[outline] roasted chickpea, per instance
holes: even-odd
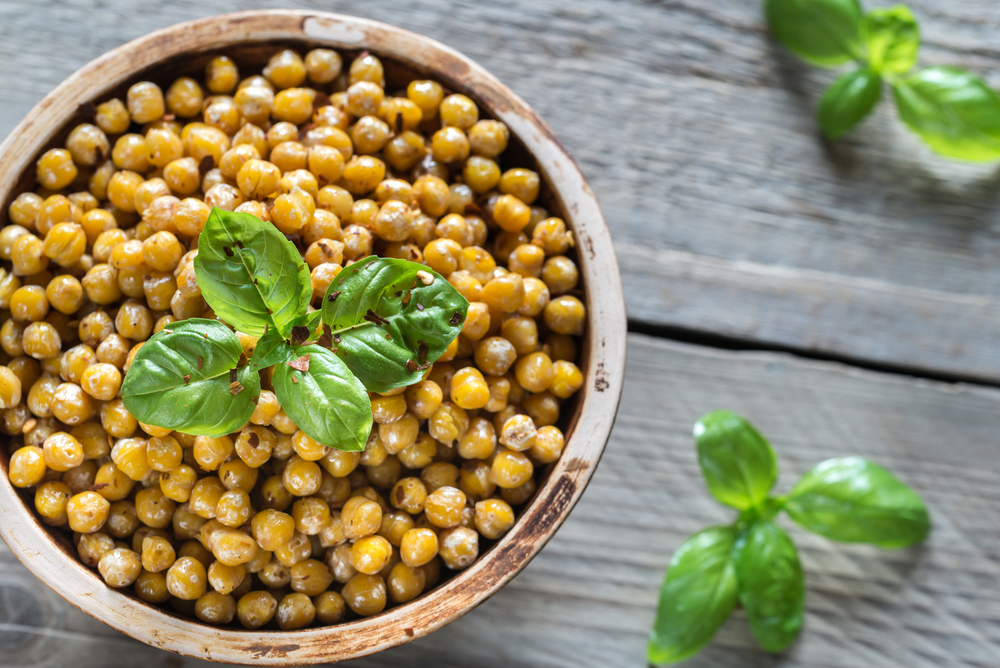
[[[69,150],[56,148],[46,152],[38,159],[36,169],[36,178],[41,185],[50,190],[59,190],[66,187],[76,179],[78,171]]]
[[[385,581],[381,576],[364,574],[359,573],[346,583],[341,593],[345,601],[352,611],[361,616],[369,616],[380,613],[384,608],[386,603],[386,592]]]
[[[188,556],[180,556],[170,567],[166,574],[166,584],[171,595],[182,600],[197,600],[205,593],[207,586],[207,573],[204,565],[196,559]]]
[[[278,604],[273,595],[266,591],[251,591],[238,600],[236,614],[241,624],[246,628],[251,630],[259,628],[270,622],[277,610]]]

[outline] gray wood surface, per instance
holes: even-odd
[[[0,91],[0,135],[7,133],[40,97],[82,64],[133,37],[184,20],[239,8],[304,7],[364,15],[430,35],[470,55],[511,86],[545,118],[580,162],[605,209],[623,268],[630,320],[924,371],[1000,382],[1000,360],[995,343],[1000,327],[1000,223],[996,167],[955,164],[933,156],[902,128],[888,104],[843,142],[830,147],[820,139],[811,116],[815,102],[832,74],[803,66],[770,41],[756,0],[510,0],[502,4],[414,0],[404,5],[387,0],[294,2],[191,0],[153,3],[118,0],[0,0]],[[692,422],[705,411],[724,406],[747,414],[774,440],[782,468],[781,491],[822,457],[863,454],[891,468],[925,495],[936,525],[926,546],[896,553],[834,544],[792,528],[807,570],[808,609],[803,637],[787,654],[771,657],[758,650],[739,612],[692,667],[996,667],[1000,656],[1000,463],[995,442],[1000,426],[1000,391],[876,373],[779,354],[725,352],[632,335],[625,395],[616,430],[596,476],[569,521],[524,573],[470,615],[425,639],[348,666],[640,666],[662,574],[671,553],[693,530],[729,517],[703,490],[689,433]],[[134,643],[69,606],[26,572],[0,543],[0,666],[186,668],[201,664]],[[915,0],[910,3],[925,29],[922,63],[966,65],[1000,88],[1000,6],[991,0]]]
[[[898,552],[835,544],[783,522],[800,548],[808,585],[805,629],[799,641],[785,655],[770,656],[757,649],[742,613],[736,613],[702,655],[685,665],[709,668],[955,668],[995,666],[1000,652],[1000,540],[995,527],[1000,511],[1000,459],[996,456],[995,435],[1000,429],[1000,391],[861,371],[837,364],[800,360],[785,354],[718,351],[631,334],[626,384],[619,417],[609,447],[582,501],[552,541],[521,575],[472,613],[428,637],[373,657],[344,664],[361,668],[403,668],[424,666],[504,668],[641,666],[659,586],[670,555],[688,535],[709,524],[731,521],[733,514],[715,503],[703,487],[689,430],[698,415],[723,406],[746,414],[770,437],[777,450],[782,474],[776,490],[784,494],[802,472],[826,457],[860,453],[888,467],[924,495],[935,527],[924,546]],[[51,593],[4,551],[0,558],[0,665],[39,668],[191,667],[204,665],[132,642],[92,620]]]
[[[769,38],[757,0],[558,0],[493,3],[415,0],[404,7],[390,0],[293,2],[245,0],[238,8],[296,6],[359,14],[406,27],[442,40],[479,61],[524,97],[552,126],[580,162],[601,201],[614,233],[624,272],[630,319],[903,367],[1000,382],[1000,358],[993,343],[1000,328],[1000,224],[996,167],[959,164],[935,157],[902,128],[890,103],[885,105],[855,133],[834,146],[821,141],[812,116],[816,99],[834,75],[799,63]],[[129,2],[122,0],[0,1],[0,57],[10,65],[0,72],[4,103],[0,109],[0,135],[5,133],[53,86],[84,63],[127,40],[172,23],[237,8],[220,0]],[[910,3],[922,23],[925,40],[922,63],[967,66],[1000,87],[1000,5],[990,0],[916,0]]]

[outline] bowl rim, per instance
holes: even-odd
[[[418,599],[374,616],[332,626],[290,631],[254,631],[215,627],[175,616],[112,589],[51,537],[8,481],[5,458],[0,457],[0,536],[30,571],[64,599],[100,621],[147,644],[188,656],[219,662],[268,665],[311,665],[369,655],[426,635],[457,619],[494,594],[527,565],[565,520],[595,470],[611,432],[623,385],[627,327],[621,278],[611,236],[596,199],[578,167],[546,124],[513,92],[471,59],[432,39],[383,23],[339,14],[302,10],[255,10],[213,16],[169,26],[122,45],[83,66],[43,98],[0,144],[0,201],[6,201],[40,151],[70,122],[80,103],[97,99],[146,69],[177,56],[275,40],[302,41],[347,50],[366,49],[425,72],[458,91],[473,91],[493,116],[506,123],[538,164],[576,237],[588,313],[583,386],[563,454],[511,531],[492,547],[490,553]]]

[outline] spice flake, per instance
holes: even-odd
[[[371,322],[379,326],[383,324],[388,324],[389,321],[381,316],[375,313],[372,309],[368,309],[366,313],[363,317],[364,320]]]
[[[318,338],[318,345],[325,348],[330,349],[333,344],[333,339],[332,332],[330,326],[324,323],[323,326],[323,331],[322,335]]]
[[[303,345],[308,338],[310,331],[308,327],[302,326],[296,326],[292,328],[291,337],[292,343],[296,345]]]
[[[308,372],[309,366],[310,354],[306,354],[294,360],[285,363],[292,368],[302,372]]]

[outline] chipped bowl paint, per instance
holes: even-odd
[[[220,662],[265,665],[307,665],[345,660],[375,653],[431,633],[473,609],[513,578],[555,533],[583,492],[601,456],[614,422],[623,382],[626,339],[626,322],[621,278],[608,228],[593,194],[577,166],[545,123],[516,95],[476,63],[438,42],[386,24],[326,13],[276,10],[233,13],[176,25],[121,46],[83,67],[45,97],[0,146],[0,223],[13,197],[34,185],[34,162],[42,152],[61,143],[70,128],[83,118],[89,104],[115,94],[121,96],[130,84],[143,78],[164,81],[202,69],[209,56],[222,51],[244,66],[261,66],[277,46],[305,49],[325,45],[351,54],[367,49],[385,62],[387,79],[418,76],[436,79],[448,88],[471,96],[487,114],[506,123],[512,132],[511,147],[542,174],[550,197],[544,203],[552,212],[560,212],[578,239],[578,261],[589,318],[579,360],[587,381],[559,421],[568,437],[562,459],[548,467],[533,500],[526,506],[513,529],[470,566],[418,599],[376,615],[335,626],[294,631],[246,631],[234,626],[218,628],[174,615],[106,586],[98,575],[78,562],[75,549],[62,533],[41,525],[5,476],[0,476],[0,536],[38,578],[75,606],[107,624],[145,643],[181,654]],[[0,448],[0,466],[7,470],[7,456]]]

